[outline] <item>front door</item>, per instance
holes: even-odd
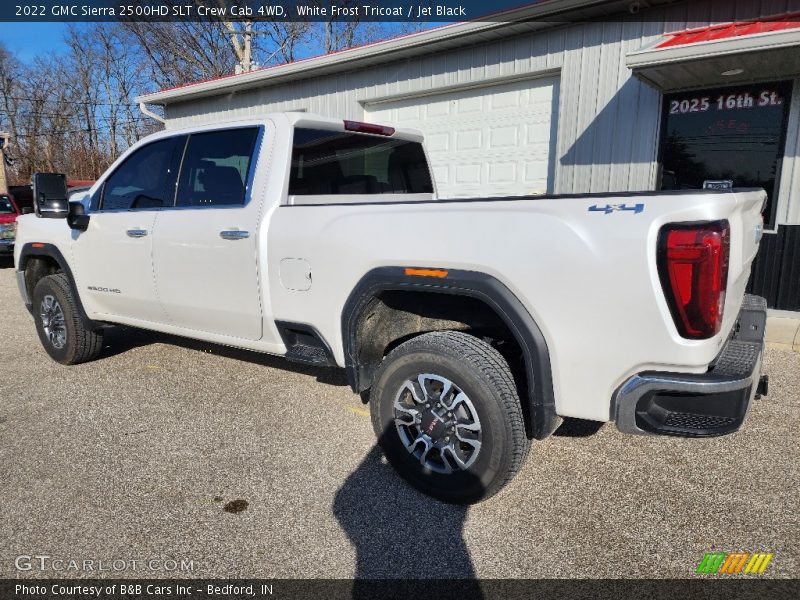
[[[88,230],[81,232],[73,232],[74,275],[80,288],[80,294],[88,311],[111,317],[123,317],[157,323],[165,322],[166,317],[157,297],[152,269],[153,229],[159,209],[173,203],[175,170],[174,157],[178,143],[177,138],[168,138],[148,144],[136,150],[107,178],[93,203]]]
[[[257,255],[257,236],[262,198],[251,192],[251,173],[254,166],[259,127],[245,127],[191,134],[185,149],[178,183],[175,208],[160,212],[156,221],[153,242],[154,273],[158,294],[170,323],[183,329],[257,341],[262,338],[262,314]]]

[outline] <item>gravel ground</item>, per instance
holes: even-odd
[[[0,365],[0,576],[76,576],[69,572],[16,572],[15,556],[48,555],[56,559],[161,561],[152,573],[141,563],[117,575],[290,578],[376,576],[520,578],[559,577],[691,577],[705,551],[766,551],[776,553],[764,576],[800,576],[800,532],[798,520],[800,401],[800,354],[769,348],[765,368],[771,379],[770,395],[756,402],[742,431],[722,438],[699,440],[623,436],[611,425],[596,427],[577,421],[568,422],[549,440],[535,443],[529,460],[513,483],[496,497],[467,509],[440,504],[407,487],[382,461],[375,447],[367,410],[347,386],[342,372],[298,367],[276,358],[130,329],[113,330],[101,360],[68,369],[51,361],[39,345],[32,321],[20,301],[9,262],[0,263],[0,322],[2,326]],[[192,568],[166,573],[171,561],[193,561]],[[426,548],[427,560],[409,548]]]

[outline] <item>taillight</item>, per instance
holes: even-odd
[[[374,124],[348,120],[344,120],[344,126],[345,130],[349,131],[379,135],[390,136],[395,133],[395,129],[392,127]]]
[[[691,339],[707,339],[719,333],[722,323],[728,274],[730,246],[730,228],[727,220],[697,224],[671,224],[662,228],[659,237],[658,267],[661,283],[675,323],[681,335]]]

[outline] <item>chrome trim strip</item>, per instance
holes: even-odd
[[[750,375],[744,378],[731,380],[709,381],[699,381],[677,375],[665,374],[641,375],[635,375],[626,381],[615,394],[614,403],[616,409],[614,417],[617,428],[624,433],[643,435],[656,435],[639,428],[636,424],[636,406],[643,396],[650,392],[657,391],[666,391],[687,392],[700,395],[708,395],[739,390],[752,386],[760,375],[760,365],[761,359],[759,355],[756,367]]]

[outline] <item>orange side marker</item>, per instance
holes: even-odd
[[[416,276],[427,277],[444,278],[448,276],[448,271],[443,269],[436,269],[414,268],[405,268],[404,272],[406,276]]]

